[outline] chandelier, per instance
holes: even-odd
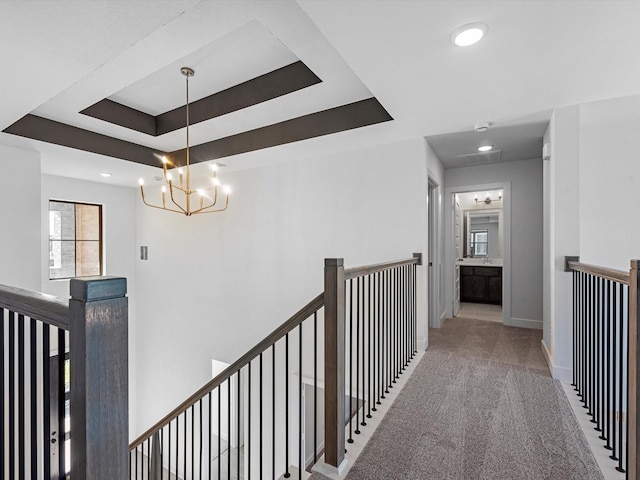
[[[174,181],[172,173],[168,171],[168,159],[164,155],[162,159],[164,180],[166,184],[161,187],[161,205],[150,203],[146,200],[143,179],[139,180],[140,188],[143,202],[147,206],[181,214],[188,216],[199,214],[220,212],[226,210],[229,203],[230,187],[221,184],[217,176],[217,165],[213,165],[210,180],[211,184],[205,188],[192,189],[190,166],[189,123],[189,78],[194,76],[194,69],[187,67],[182,67],[180,71],[186,78],[186,166],[177,170],[178,182]],[[224,206],[217,205],[219,187],[224,191]],[[169,203],[167,199],[167,189],[169,194]],[[197,197],[192,198],[193,194]]]

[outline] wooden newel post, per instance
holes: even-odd
[[[71,280],[69,308],[70,318],[70,364],[71,390],[70,406],[71,428],[71,478],[96,480],[111,479],[125,480],[129,475],[128,423],[128,301],[126,297],[126,279],[113,277],[88,277]]]
[[[638,321],[638,316],[640,312],[640,296],[638,290],[640,286],[639,271],[639,260],[631,260],[629,288],[629,336],[628,355],[629,353],[628,415],[629,438],[628,443],[628,480],[638,480],[640,472],[640,455],[638,441],[640,429],[639,417],[638,413],[640,408],[640,395],[638,395],[638,387],[640,384],[640,357],[638,347],[639,336]]]
[[[325,330],[324,334],[325,352],[325,463],[339,470],[344,459],[345,447],[345,354],[344,350],[345,334],[345,284],[343,259],[325,259],[324,281],[325,289]]]

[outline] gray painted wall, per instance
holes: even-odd
[[[450,169],[445,171],[445,184],[446,188],[505,182],[511,182],[511,318],[530,322],[539,322],[539,328],[542,328],[542,309],[543,229],[543,180],[542,158],[529,160]]]

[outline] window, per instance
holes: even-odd
[[[49,279],[58,279],[98,275],[102,275],[102,207],[98,205],[49,200]]]
[[[487,256],[488,244],[488,230],[473,230],[471,233],[471,255],[474,257]]]

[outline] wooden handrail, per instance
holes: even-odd
[[[371,274],[401,266],[414,264],[419,265],[423,264],[421,254],[416,253],[412,258],[364,266],[348,268],[344,270],[345,280],[347,280]]]
[[[158,431],[179,415],[183,413],[195,403],[203,398],[212,391],[257,357],[268,348],[294,329],[301,323],[308,318],[315,312],[324,306],[324,292],[316,297],[245,354],[198,390],[192,395],[131,443],[129,447],[131,451],[136,448]]]
[[[0,307],[8,309],[42,322],[68,331],[70,327],[69,314],[69,308],[67,303],[63,302],[60,298],[47,294],[25,290],[20,288],[0,285]]]
[[[630,285],[630,276],[629,272],[608,268],[596,266],[574,261],[568,262],[568,267],[572,270],[587,273],[602,278],[626,285]]]

